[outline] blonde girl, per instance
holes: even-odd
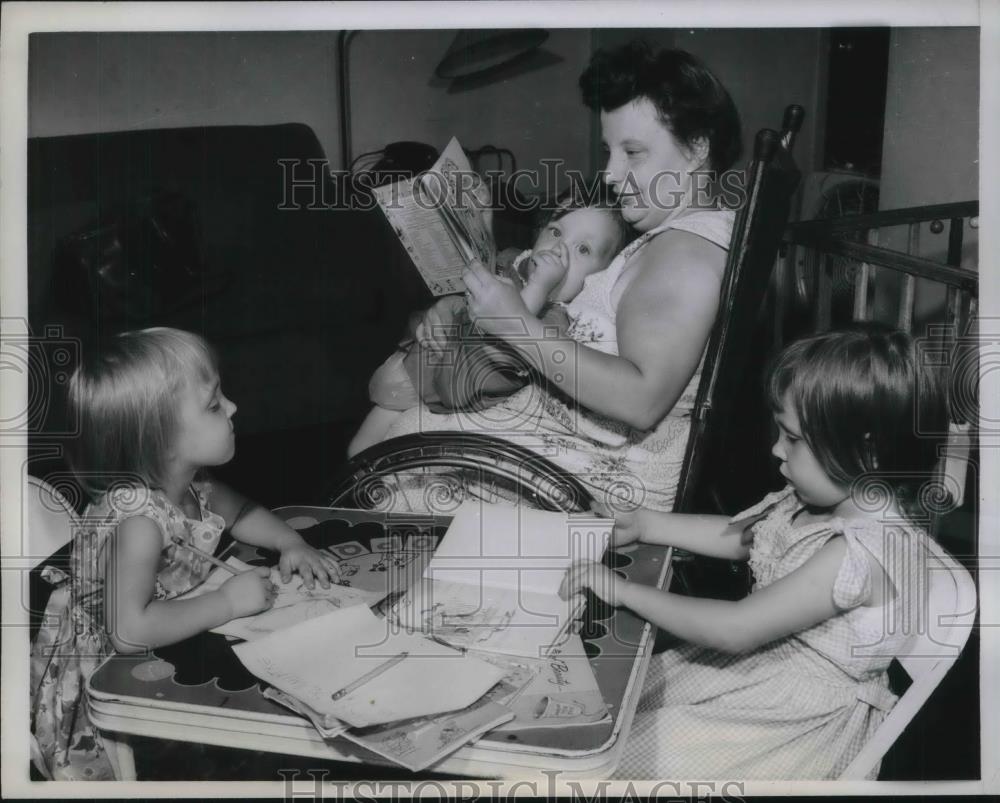
[[[187,601],[175,599],[202,582],[214,567],[199,552],[212,553],[226,527],[237,540],[279,552],[281,577],[286,583],[296,571],[311,588],[317,579],[325,588],[337,576],[336,561],[308,546],[297,533],[265,509],[204,476],[202,470],[228,462],[236,453],[233,420],[237,407],[222,392],[216,357],[200,336],[174,329],[156,328],[120,334],[77,368],[71,380],[69,408],[79,427],[70,458],[74,472],[92,500],[74,529],[70,575],[49,568],[45,577],[56,586],[50,598],[44,624],[34,644],[31,665],[33,761],[47,778],[67,780],[110,779],[114,776],[99,733],[89,721],[85,684],[92,671],[112,652],[137,653],[173,643],[236,618],[269,609],[276,591],[262,567],[231,577],[218,590]]]

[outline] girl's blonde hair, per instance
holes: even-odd
[[[217,358],[210,346],[198,335],[177,329],[158,327],[119,334],[107,341],[90,356],[85,357],[72,376],[69,387],[69,410],[80,430],[70,448],[69,462],[84,490],[95,498],[114,484],[141,482],[150,487],[162,487],[169,454],[178,426],[178,391],[189,382],[208,382],[218,375]]]

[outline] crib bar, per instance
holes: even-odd
[[[877,227],[889,227],[907,225],[913,222],[927,222],[943,218],[960,219],[979,216],[979,201],[966,202],[921,206],[856,215],[846,215],[840,218],[799,221],[788,224],[789,239],[794,242],[799,242],[798,233],[819,232],[857,231]]]
[[[794,255],[795,249],[782,243],[777,253],[774,270],[774,279],[771,286],[774,312],[773,323],[773,348],[780,349],[783,345],[783,334],[787,300],[789,276],[790,272],[788,262]]]
[[[817,296],[816,327],[818,333],[830,330],[832,314],[832,256],[827,253],[822,253],[817,278]]]
[[[955,356],[956,337],[960,335],[958,330],[961,293],[956,287],[948,286],[946,290],[945,310],[946,324],[940,327],[939,342],[939,348],[942,354],[949,355],[949,359],[954,360]]]
[[[964,232],[964,219],[960,217],[956,217],[950,219],[948,245],[947,264],[956,267],[960,266]]]
[[[958,288],[952,287],[948,287],[946,293],[946,319],[950,329],[960,338],[964,332],[963,299],[963,294]]]
[[[868,319],[868,290],[871,278],[871,266],[867,263],[861,263],[856,274],[854,293],[854,302],[853,319],[856,321],[863,321]]]
[[[797,245],[810,247],[819,251],[857,261],[866,261],[937,282],[968,287],[974,291],[978,288],[978,274],[976,270],[946,264],[882,247],[876,247],[863,243],[839,239],[823,234],[809,234],[797,231],[792,242]]]
[[[915,277],[909,274],[904,274],[900,290],[900,297],[898,315],[898,328],[908,332],[912,332],[912,322],[915,299]],[[907,253],[911,255],[917,254],[919,250],[920,230],[920,223],[911,223],[908,228],[908,236]]]

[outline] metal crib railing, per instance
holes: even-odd
[[[834,320],[835,259],[841,273],[846,273],[853,298],[852,321],[879,319],[912,333],[919,324],[941,358],[951,365],[952,417],[948,443],[942,463],[941,478],[956,506],[962,503],[970,450],[975,449],[978,393],[977,352],[975,345],[978,305],[978,271],[961,265],[966,228],[978,229],[979,201],[967,201],[792,223],[786,229],[782,244],[787,256],[777,259],[774,287],[786,289],[774,296],[775,347],[786,337],[783,327],[794,299],[789,291],[797,277],[811,283],[811,331],[824,331],[844,321]],[[914,318],[918,279],[944,287],[944,307],[925,320]],[[927,223],[932,234],[942,234],[947,226],[947,245],[943,262],[919,256],[921,232]],[[884,231],[906,226],[906,251],[879,246]],[[886,309],[876,309],[876,295],[884,296],[889,288],[897,294],[895,320],[887,319]],[[786,257],[797,253],[795,264]],[[859,233],[864,233],[865,242],[859,242]],[[789,276],[792,271],[799,271],[799,277]],[[804,260],[801,249],[811,257]],[[812,275],[800,275],[804,269]]]
[[[877,284],[879,271],[890,270],[902,274],[897,326],[912,332],[916,282],[917,278],[944,284],[947,289],[946,311],[948,322],[958,334],[964,334],[977,309],[978,272],[961,266],[961,258],[966,224],[973,229],[978,227],[978,201],[916,207],[829,219],[792,223],[785,230],[784,244],[815,250],[821,258],[811,262],[817,267],[815,303],[815,329],[821,331],[830,328],[833,275],[832,260],[836,257],[852,261],[856,266],[856,274],[853,278],[854,292],[853,320],[866,320],[872,317],[872,287]],[[930,222],[930,232],[943,232],[944,220],[948,221],[948,239],[947,252],[944,263],[919,256],[921,225]],[[907,226],[907,247],[905,252],[878,246],[880,231],[900,226]],[[845,239],[844,234],[867,232],[868,243]],[[779,260],[778,272],[787,271],[790,266]],[[778,308],[775,314],[783,316],[785,309]]]

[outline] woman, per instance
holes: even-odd
[[[554,333],[528,312],[516,290],[476,264],[465,274],[470,311],[482,329],[518,348],[535,371],[538,380],[487,412],[436,415],[421,407],[410,411],[389,430],[387,438],[417,431],[472,429],[522,443],[575,474],[597,498],[613,506],[672,509],[704,352],[716,313],[734,214],[693,193],[695,172],[728,170],[740,153],[739,116],[725,88],[696,58],[680,50],[652,52],[646,44],[633,43],[612,51],[596,53],[579,81],[586,105],[600,111],[603,140],[609,156],[604,179],[621,198],[622,214],[639,235],[605,271],[589,276],[580,295],[566,306],[573,322],[566,332]],[[447,300],[428,311],[419,333],[427,347],[441,349],[444,342],[434,336],[447,319]]]

